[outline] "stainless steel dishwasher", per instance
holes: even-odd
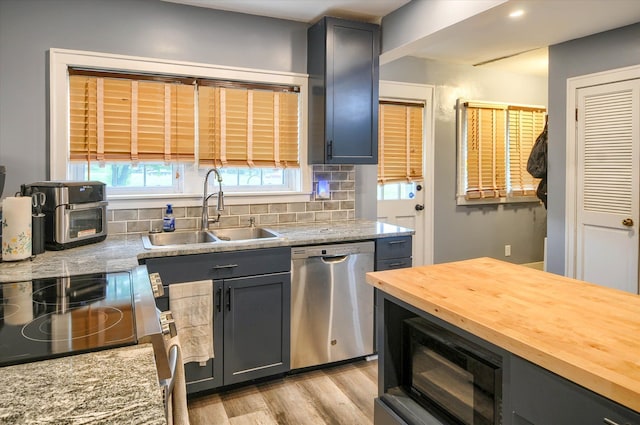
[[[291,355],[291,368],[296,369],[365,356],[374,353],[374,288],[365,282],[365,273],[374,270],[374,242],[357,242],[359,243],[338,244],[292,248]]]

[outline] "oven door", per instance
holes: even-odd
[[[500,359],[485,349],[450,332],[418,318],[407,320],[405,331],[406,337],[404,385],[411,397],[428,410],[440,417],[447,423],[466,425],[500,425],[501,399],[501,376]]]
[[[64,244],[70,242],[102,236],[106,234],[106,209],[107,201],[88,204],[78,204],[70,205],[66,208],[60,208],[58,209],[62,214],[56,218],[58,222],[56,226],[55,242]]]

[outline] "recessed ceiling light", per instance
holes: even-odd
[[[521,9],[519,9],[514,11],[509,14],[509,17],[513,18],[517,18],[522,16],[524,15],[524,11]]]

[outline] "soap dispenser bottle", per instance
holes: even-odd
[[[167,203],[167,207],[163,218],[163,231],[168,232],[173,232],[175,229],[175,219],[173,215],[172,205]]]

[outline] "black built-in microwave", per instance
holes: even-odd
[[[500,356],[448,330],[422,318],[412,318],[404,321],[403,325],[402,375],[402,387],[407,394],[432,415],[445,424],[460,425],[500,425],[502,421],[502,360]]]

